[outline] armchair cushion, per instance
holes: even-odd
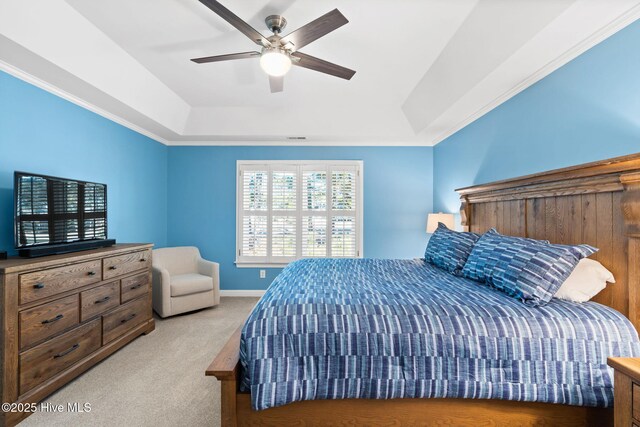
[[[211,277],[192,273],[185,274],[173,275],[170,279],[171,297],[175,297],[209,291],[213,290],[213,280]]]
[[[174,248],[165,248],[154,250],[153,255],[153,264],[161,267],[167,270],[171,276],[198,272],[198,260],[201,259],[199,250],[195,247],[176,247]]]

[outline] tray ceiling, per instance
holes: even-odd
[[[283,14],[288,22],[285,34],[337,7],[351,22],[301,50],[358,71],[350,82],[296,67],[285,76],[285,92],[271,95],[267,78],[256,59],[200,65],[190,62],[189,58],[253,50],[252,42],[196,0],[88,0],[5,0],[0,5],[0,68],[170,145],[198,144],[393,145],[434,145],[478,117],[620,29],[640,17],[640,0],[404,0],[352,0],[335,3],[325,0],[251,0],[222,3],[267,36],[264,18],[270,14]]]

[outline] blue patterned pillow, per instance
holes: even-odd
[[[449,229],[442,223],[438,223],[438,227],[430,239],[425,252],[425,259],[428,263],[445,270],[455,275],[460,275],[467,259],[472,250],[475,243],[481,236],[477,234],[468,232],[457,232]]]
[[[578,245],[574,246],[550,244],[544,241],[500,235],[495,229],[491,229],[480,238],[474,247],[464,267],[462,275],[468,278],[486,283],[490,286],[518,299],[531,306],[543,305],[550,300],[581,259],[589,256],[598,250],[588,245]]]
[[[477,281],[483,282],[487,281],[487,275],[490,275],[493,265],[485,260],[486,257],[475,256],[468,258],[462,272],[462,276]],[[503,244],[519,244],[523,245],[544,244],[550,244],[550,241],[546,240],[538,240],[529,238],[512,236],[501,235],[495,228],[491,228],[482,236],[486,235],[487,239],[494,236],[501,239]],[[476,251],[476,255],[491,253],[491,248],[483,248]],[[483,243],[487,244],[486,239]]]

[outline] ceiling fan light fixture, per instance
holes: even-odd
[[[202,64],[224,61],[260,57],[260,66],[269,77],[269,85],[271,93],[283,92],[284,76],[293,65],[347,80],[353,77],[355,71],[301,52],[299,49],[341,27],[349,22],[345,16],[336,8],[290,33],[284,37],[280,35],[287,24],[286,19],[280,15],[269,15],[265,20],[266,27],[274,34],[267,38],[216,0],[198,0],[204,5],[260,47],[261,51],[252,51],[195,58],[190,59],[193,63]]]
[[[285,50],[276,48],[264,48],[260,60],[260,66],[269,76],[278,77],[284,76],[288,72],[292,65],[290,56]]]

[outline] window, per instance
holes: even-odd
[[[237,193],[237,264],[241,266],[282,265],[300,258],[317,257],[362,257],[362,161],[239,161],[237,165],[238,170]]]

